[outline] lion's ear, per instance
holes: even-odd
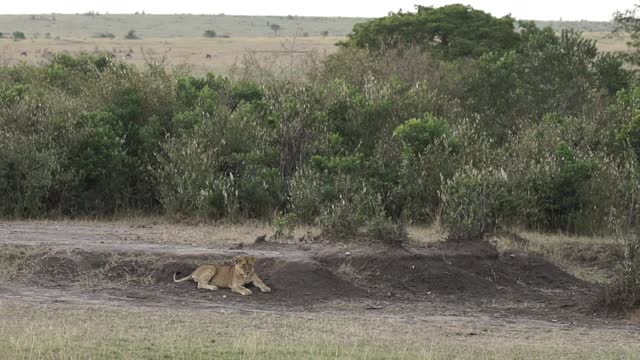
[[[240,256],[235,256],[233,259],[234,264],[240,264],[242,261],[242,257]]]
[[[247,258],[250,263],[255,264],[256,261],[256,257],[254,256],[250,256]]]

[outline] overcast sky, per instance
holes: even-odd
[[[592,20],[605,21],[610,20],[614,11],[632,8],[634,4],[640,1],[624,0],[593,1],[563,0],[529,0],[525,1],[491,0],[444,1],[394,0],[326,0],[305,1],[297,0],[188,0],[174,1],[152,0],[94,0],[72,1],[48,0],[1,0],[0,13],[10,14],[67,13],[80,13],[92,11],[115,13],[133,13],[137,11],[156,14],[190,13],[195,14],[262,15],[336,16],[355,17],[378,17],[386,15],[389,11],[406,10],[413,10],[415,3],[428,6],[438,6],[459,2],[490,13],[497,17],[509,14],[518,19],[553,20]]]

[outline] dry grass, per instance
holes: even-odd
[[[240,223],[221,222],[217,223],[177,223],[163,217],[135,216],[131,217],[123,217],[111,220],[93,219],[20,220],[1,220],[0,225],[0,243],[9,237],[11,233],[36,233],[50,234],[54,236],[70,236],[76,238],[92,237],[97,239],[96,233],[104,237],[104,242],[123,241],[138,241],[169,245],[185,245],[204,246],[245,243],[246,244],[254,242],[258,236],[266,235],[273,241],[297,243],[300,238],[310,239],[320,234],[320,229],[313,226],[298,226],[287,230],[286,236],[276,239],[270,238],[276,231],[276,227],[268,222],[256,221],[244,221]]]
[[[99,34],[111,33],[117,38],[122,39],[129,30],[135,30],[136,34],[143,38],[175,38],[202,37],[205,30],[213,30],[220,36],[226,35],[232,37],[275,37],[269,24],[280,24],[279,36],[302,36],[305,32],[310,36],[321,36],[323,31],[327,31],[332,36],[344,36],[352,30],[354,24],[368,20],[364,18],[330,17],[244,16],[222,15],[141,15],[114,14],[94,16],[57,14],[53,15],[0,15],[1,31],[9,34],[15,31],[23,31],[28,39],[43,38],[48,34],[52,38],[70,38],[81,39],[92,38]]]
[[[241,61],[243,56],[251,54],[263,62],[274,62],[278,64],[286,64],[298,58],[306,56],[323,57],[338,50],[334,44],[343,38],[339,37],[290,37],[212,38],[192,37],[188,38],[147,38],[140,40],[106,39],[86,39],[76,38],[60,40],[38,39],[17,42],[7,39],[0,39],[0,52],[3,63],[14,64],[23,61],[30,64],[44,64],[53,54],[64,53],[75,55],[82,53],[109,52],[128,63],[141,66],[149,62],[162,64],[170,68],[188,66],[193,74],[200,75],[210,72],[217,74],[228,75],[233,65]]]
[[[408,226],[407,231],[409,235],[410,241],[411,244],[419,246],[442,241],[446,240],[448,233],[445,228],[441,225],[439,221],[435,221],[432,225],[428,226]]]
[[[0,244],[0,282],[9,283],[16,281],[25,284],[33,284],[32,279],[41,284],[43,273],[46,277],[55,274],[61,278],[83,288],[100,286],[123,287],[134,285],[150,286],[155,282],[151,269],[155,269],[161,264],[157,256],[145,254],[111,254],[101,259],[96,258],[92,261],[103,265],[77,272],[76,272],[74,255],[68,252],[55,252],[46,247],[38,246],[19,246]],[[138,272],[139,268],[144,270]]]
[[[435,317],[425,321],[383,316],[369,316],[361,317],[343,314],[226,312],[131,308],[122,308],[50,304],[46,305],[18,304],[0,300],[0,345],[4,359],[54,358],[59,359],[83,358],[102,359],[124,358],[219,359],[239,358],[248,359],[296,359],[303,358],[326,359],[502,359],[525,358],[604,359],[636,359],[640,357],[640,337],[630,329],[594,329],[536,322],[505,323],[474,318],[457,318]]]
[[[108,52],[128,63],[140,66],[150,63],[161,64],[170,69],[187,67],[192,74],[201,76],[209,72],[222,75],[230,75],[235,64],[240,64],[245,56],[252,56],[252,61],[273,66],[282,66],[306,61],[305,58],[311,57],[316,61],[337,51],[336,43],[345,38],[341,37],[291,37],[240,37],[234,38],[168,37],[146,38],[139,40],[85,38],[69,38],[61,40],[45,39],[32,39],[24,41],[13,41],[9,39],[0,39],[0,64],[6,65],[24,62],[31,64],[44,64],[56,53],[65,53],[76,55],[83,53]],[[585,38],[598,40],[598,47],[601,51],[614,52],[628,50],[626,43],[629,38],[626,34],[614,36],[600,32],[584,33]]]
[[[14,246],[8,245],[0,245],[0,265],[0,281],[5,282],[27,274],[32,274],[38,271],[42,270],[41,265],[28,260],[36,256],[46,253],[45,249],[37,247]]]
[[[586,39],[595,40],[597,41],[597,46],[600,51],[609,52],[624,52],[628,51],[627,43],[630,39],[630,35],[626,33],[622,33],[613,35],[613,34],[606,32],[584,32],[583,35]]]
[[[546,234],[524,231],[515,231],[516,237],[504,235],[491,238],[501,252],[520,251],[536,253],[540,254],[569,273],[583,280],[604,285],[611,283],[619,269],[618,267],[622,258],[622,244],[612,237],[594,237],[572,236],[561,234]]]
[[[129,230],[134,235],[136,240],[165,244],[173,244],[203,246],[216,244],[239,243],[253,243],[257,237],[266,234],[273,234],[273,227],[267,223],[257,222],[246,222],[241,224],[196,225],[174,224],[159,224],[148,227],[148,225],[135,226]]]

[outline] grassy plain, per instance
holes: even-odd
[[[187,66],[193,74],[200,75],[211,72],[228,76],[234,64],[240,64],[244,56],[253,56],[264,64],[272,63],[287,64],[299,58],[307,56],[323,57],[336,51],[335,43],[342,39],[338,37],[305,37],[291,38],[277,37],[215,38],[191,37],[193,38],[148,38],[140,40],[106,39],[73,39],[65,40],[35,39],[15,42],[9,39],[0,40],[0,63],[13,64],[23,61],[30,64],[45,63],[53,54],[60,53],[74,54],[100,52],[109,52],[129,63],[142,66],[146,63],[160,63],[170,68],[178,66]]]
[[[120,39],[124,38],[128,31],[134,30],[140,38],[162,38],[201,37],[206,30],[214,30],[219,36],[240,37],[289,37],[297,35],[320,36],[326,31],[329,36],[344,36],[349,33],[355,23],[367,21],[363,18],[277,16],[196,15],[185,14],[167,15],[117,14],[101,15],[41,14],[39,15],[0,15],[0,32],[10,34],[15,31],[23,31],[27,38],[42,38],[46,37],[66,39],[87,39],[109,33]],[[276,34],[270,27],[275,23],[281,27]]]
[[[229,76],[234,65],[242,62],[243,57],[250,55],[264,64],[288,64],[302,57],[309,56],[318,59],[337,51],[336,43],[344,38],[351,30],[354,24],[368,20],[364,18],[342,18],[279,16],[184,15],[75,15],[45,14],[41,15],[0,15],[0,31],[4,36],[0,41],[0,64],[14,64],[22,61],[32,64],[44,63],[55,53],[79,54],[105,50],[132,64],[142,65],[148,62],[161,63],[169,67],[188,65],[193,74],[202,75],[208,72]],[[628,35],[611,36],[611,23],[571,22],[539,22],[543,26],[550,25],[559,32],[561,27],[573,27],[584,32],[585,38],[597,40],[600,49],[604,51],[625,51]],[[24,32],[27,40],[15,41],[10,38],[14,31]],[[124,38],[129,30],[134,30],[139,39],[130,41]],[[218,38],[204,38],[205,30],[215,30]],[[281,27],[276,34],[271,28],[272,23]],[[101,38],[106,35],[113,35],[113,38]]]
[[[414,319],[400,317],[339,315],[326,313],[219,312],[206,310],[131,308],[53,304],[16,304],[0,300],[0,344],[4,359],[50,358],[61,359],[89,358],[94,359],[213,359],[278,359],[495,359],[552,358],[575,359],[640,359],[640,349],[635,335],[627,329],[600,329],[527,321],[512,324],[471,317],[465,319],[441,317]]]

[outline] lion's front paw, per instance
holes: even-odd
[[[265,293],[269,293],[271,292],[271,288],[267,287],[269,286],[265,286],[261,288],[261,291]]]
[[[242,290],[241,295],[248,296],[248,295],[252,295],[252,291],[248,289],[243,289],[243,292]]]

